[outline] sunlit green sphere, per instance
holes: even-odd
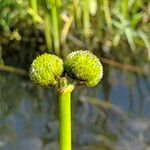
[[[57,83],[57,80],[60,75],[61,77],[61,75],[63,71],[63,61],[58,57],[57,56],[45,53],[46,54],[43,54],[39,56],[32,62],[29,72],[30,79],[35,83],[43,86],[54,85],[58,84]]]
[[[99,59],[89,51],[85,50],[87,51],[78,50],[80,51],[75,51],[69,54],[66,59],[64,65],[65,71],[72,77],[80,81],[83,81],[86,86],[91,87],[92,87],[98,84],[100,81],[102,77],[103,73],[103,69],[102,64],[101,64]]]

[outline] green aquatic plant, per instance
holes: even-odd
[[[66,57],[65,63],[58,57],[54,55],[48,54],[44,54],[36,58],[31,65],[29,72],[29,75],[31,79],[34,83],[39,84],[43,86],[46,86],[51,85],[57,87],[59,103],[59,122],[60,140],[59,138],[60,144],[60,150],[71,150],[71,118],[71,94],[74,88],[74,84],[68,82],[67,77],[67,75],[78,81],[82,81],[86,86],[91,87],[92,87],[98,84],[102,77],[103,73],[103,68],[98,58],[90,52],[88,51],[84,51],[80,50],[82,51],[77,51],[73,52]],[[68,74],[64,77],[62,76],[63,72],[67,73]]]

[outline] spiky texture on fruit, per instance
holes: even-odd
[[[69,54],[66,59],[64,65],[65,71],[72,77],[80,81],[84,81],[84,84],[89,87],[92,87],[98,84],[100,81],[102,77],[103,73],[103,69],[102,64],[101,64],[99,59],[89,51],[85,50],[87,51],[78,50],[80,51],[75,51]]]
[[[37,84],[44,86],[52,85],[56,85],[57,83],[57,79],[63,72],[63,61],[58,57],[57,56],[45,53],[46,54],[43,54],[37,57],[32,63],[29,71],[29,75],[32,81]]]

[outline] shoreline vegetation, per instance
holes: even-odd
[[[124,70],[130,71],[134,73],[142,74],[146,75],[148,72],[147,67],[150,57],[150,44],[148,35],[149,27],[149,6],[147,0],[131,1],[128,0],[124,1],[114,0],[116,1],[92,0],[82,0],[84,1],[74,0],[71,1],[67,0],[43,0],[45,1],[37,0],[29,0],[24,1],[10,0],[0,1],[1,6],[0,9],[0,29],[1,33],[0,38],[0,70],[25,74],[24,70],[28,69],[29,65],[36,56],[45,52],[54,53],[64,58],[71,50],[80,49],[90,49],[101,59],[104,64]],[[17,68],[11,68],[15,65]],[[18,70],[18,68],[22,68],[23,70]]]

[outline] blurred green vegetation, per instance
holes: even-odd
[[[122,0],[124,1],[116,0],[111,1],[109,0],[81,0],[83,1],[75,0],[26,0],[0,0],[0,55],[7,63],[7,56],[15,55],[20,58],[13,57],[11,60],[16,59],[24,64],[25,62],[24,58],[27,54],[29,62],[35,54],[44,52],[44,51],[61,55],[65,55],[68,51],[78,49],[88,49],[95,50],[103,56],[114,58],[122,62],[131,63],[138,62],[143,60],[144,62],[150,59],[149,25],[150,5],[148,0]]]

